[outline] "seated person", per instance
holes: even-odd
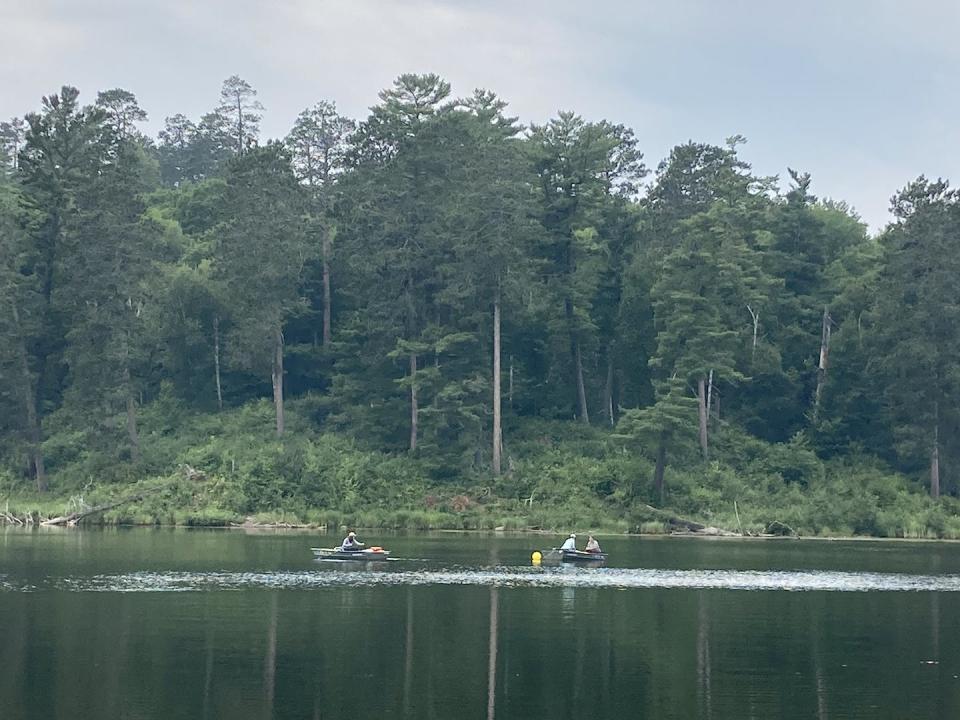
[[[596,539],[594,539],[592,535],[588,536],[588,541],[585,548],[585,551],[591,553],[602,553],[601,549]]]
[[[341,544],[341,550],[348,551],[356,551],[364,549],[365,545],[356,538],[356,533],[351,530]]]
[[[561,546],[559,550],[576,551],[576,541],[575,543],[576,535],[573,533],[571,533]]]

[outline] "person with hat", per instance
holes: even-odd
[[[365,545],[357,540],[355,531],[350,531],[345,539],[341,542],[341,550],[348,551],[358,551],[364,549]]]
[[[561,546],[560,550],[576,551],[576,533],[571,533]]]

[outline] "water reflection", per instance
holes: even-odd
[[[156,543],[156,534],[88,539],[97,556],[77,556],[73,542],[42,553],[26,542],[0,558],[9,588],[0,592],[0,712],[5,720],[140,717],[260,719],[266,717],[509,720],[545,718],[804,718],[960,718],[960,602],[955,575],[941,574],[920,547],[914,565],[932,573],[753,570],[538,570],[516,566],[527,558],[464,541],[456,562],[391,567],[387,572],[315,567],[309,558],[269,564],[269,554],[298,558],[303,548],[276,536],[190,536],[219,550],[205,562],[176,569],[157,561],[151,572],[133,571],[147,555],[137,538]],[[245,566],[218,561],[229,552],[254,559]],[[435,548],[413,547],[414,558],[437,554]],[[848,549],[835,558],[851,567]],[[267,552],[260,543],[265,540],[280,544]],[[123,548],[132,561],[117,561]],[[958,572],[948,557],[942,567]]]
[[[498,633],[499,599],[497,586],[490,586],[490,606],[489,629],[488,656],[487,710],[487,720],[493,720],[495,715],[496,693],[496,685]]]
[[[697,645],[697,662],[698,694],[700,717],[709,719],[713,718],[711,692],[711,672],[709,620],[706,595],[700,591],[697,595],[698,616]]]
[[[268,628],[264,664],[265,718],[272,718],[274,713],[274,705],[276,673],[277,639],[277,615],[278,595],[273,591],[270,595],[270,608],[267,626]]]
[[[405,715],[409,715],[410,709],[411,690],[413,678],[413,667],[414,653],[413,649],[414,637],[414,620],[412,588],[408,588],[406,594],[406,631],[404,647],[404,677],[403,700],[404,711]]]

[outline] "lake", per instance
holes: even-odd
[[[340,538],[314,532],[168,529],[39,530],[0,529],[0,718],[28,718],[353,718],[578,718],[960,718],[960,544],[936,543],[657,538],[600,538],[611,560],[602,568],[532,567],[529,553],[559,544],[562,536],[361,533],[364,540],[388,547],[399,560],[375,564],[314,561],[310,546],[333,546]]]

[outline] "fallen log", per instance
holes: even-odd
[[[693,532],[700,532],[706,530],[707,526],[697,522],[682,518],[662,509],[657,508],[643,503],[642,507],[653,515],[659,520],[671,525],[682,527]]]
[[[91,515],[99,513],[133,502],[138,501],[151,494],[158,492],[161,488],[156,488],[145,491],[111,502],[73,512],[66,515],[48,519],[39,523],[44,526],[74,526],[81,520]]]
[[[667,511],[645,504],[640,507],[642,507],[657,519],[669,525],[683,529],[678,532],[674,530],[674,534],[683,534],[713,536],[739,536],[742,534],[713,526],[707,526],[701,523],[681,517]]]

